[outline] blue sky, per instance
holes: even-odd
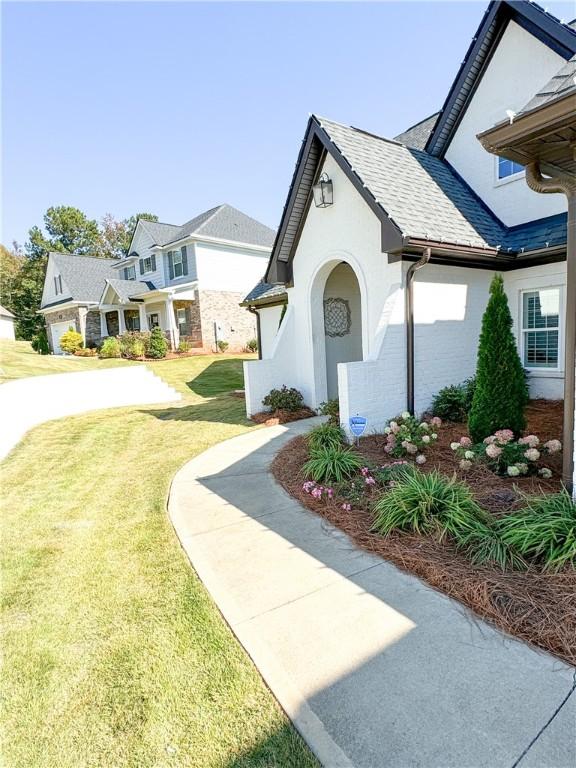
[[[144,210],[158,214],[160,220],[178,224],[221,202],[228,202],[272,227],[278,224],[309,112],[316,113],[390,137],[439,109],[485,9],[485,2],[279,3],[96,3],[15,3],[2,4],[3,242],[25,241],[29,227],[40,223],[49,205],[75,205],[95,219],[109,212],[119,218]],[[571,18],[572,2],[549,2],[547,8],[560,17]]]

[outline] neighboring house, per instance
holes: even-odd
[[[15,329],[14,331],[15,316],[11,312],[0,305],[0,338],[14,340],[15,338]]]
[[[194,347],[212,351],[219,340],[228,342],[230,351],[240,351],[256,334],[255,319],[238,306],[247,291],[264,271],[274,238],[272,230],[229,205],[221,205],[198,216],[181,226],[138,220],[127,257],[116,261],[53,253],[49,257],[40,312],[45,316],[51,350],[59,353],[59,336],[71,326],[82,334],[86,344],[96,344],[106,337],[129,331],[150,330],[158,326],[164,331],[173,348],[185,339]]]
[[[567,200],[565,194],[540,195],[528,187],[522,164],[487,153],[476,136],[524,107],[549,81],[553,81],[576,53],[576,31],[531,2],[491,2],[441,111],[392,140],[312,115],[309,121],[265,279],[245,300],[259,318],[264,360],[245,363],[247,414],[262,410],[262,399],[272,388],[285,384],[299,388],[313,409],[329,398],[338,398],[342,423],[357,413],[368,417],[369,429],[381,429],[389,419],[407,409],[422,413],[441,387],[460,382],[475,372],[478,339],[492,275],[503,273],[521,359],[529,373],[532,396],[561,399],[564,389],[564,341],[567,332],[566,295]],[[287,302],[286,313],[278,326],[279,301]]]

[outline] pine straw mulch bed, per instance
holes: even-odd
[[[263,424],[266,426],[274,426],[308,418],[314,417],[318,414],[305,406],[297,410],[292,411],[285,409],[278,409],[272,412],[268,411],[260,412],[251,416],[251,420],[258,424]]]
[[[279,452],[272,465],[272,472],[279,483],[305,507],[318,514],[343,531],[359,546],[386,559],[402,569],[419,577],[433,587],[459,601],[483,618],[509,634],[544,649],[572,665],[576,665],[576,570],[568,568],[558,573],[543,573],[534,566],[523,572],[502,572],[494,567],[473,565],[449,543],[413,534],[397,532],[385,537],[371,532],[372,518],[368,503],[349,512],[342,510],[342,500],[317,500],[303,491],[301,468],[307,457],[306,437],[296,437]],[[468,473],[457,473],[469,484],[478,500],[496,515],[520,505],[513,485],[520,485],[523,492],[554,492],[561,487],[557,475],[549,481],[536,478],[509,479],[496,477],[487,470],[489,477],[480,468]],[[557,437],[561,432],[562,405],[533,401],[527,409],[529,432],[537,434],[542,441]],[[453,474],[456,463],[449,445],[452,439],[467,434],[465,425],[450,425],[440,428],[438,442],[427,454],[429,462],[422,468],[426,471],[437,468],[448,474]],[[383,444],[382,438],[370,436],[360,441],[360,452],[373,461],[390,461],[379,446]],[[548,465],[557,472],[556,455]]]

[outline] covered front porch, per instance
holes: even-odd
[[[146,293],[127,297],[120,295],[113,285],[108,285],[99,304],[100,326],[101,338],[120,335],[126,332],[149,332],[158,327],[163,331],[172,349],[177,349],[181,341],[186,341],[193,346],[202,346],[202,340],[197,292],[193,289],[179,293],[163,289],[151,290]]]

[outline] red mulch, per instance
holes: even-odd
[[[263,424],[267,426],[274,426],[312,417],[318,415],[307,406],[295,411],[291,411],[284,409],[278,409],[273,412],[267,411],[260,412],[251,416],[252,421],[258,424]]]
[[[544,573],[534,566],[523,572],[503,572],[492,566],[474,566],[447,541],[441,542],[419,535],[396,532],[386,537],[371,532],[372,516],[369,508],[353,508],[351,512],[342,511],[341,501],[316,500],[303,491],[301,468],[307,457],[305,437],[296,437],[282,449],[273,462],[272,471],[278,482],[304,506],[320,515],[345,532],[359,546],[382,557],[425,581],[433,587],[457,600],[502,630],[551,653],[571,664],[576,664],[576,570],[567,568],[558,573]],[[555,491],[561,486],[557,475],[548,482],[537,478],[498,478],[487,470],[489,477],[479,468],[473,472],[459,473],[486,507],[499,514],[517,505],[514,484],[527,493],[536,490]],[[537,434],[543,441],[561,436],[562,403],[532,401],[527,411],[529,433]],[[433,450],[427,451],[428,461],[424,469],[436,467],[449,474],[453,473],[456,462],[449,445],[452,439],[466,434],[465,425],[447,425],[439,430],[439,439]],[[389,458],[381,449],[382,437],[370,436],[360,441],[360,452],[375,461]],[[556,455],[549,466],[557,473],[561,460]]]

